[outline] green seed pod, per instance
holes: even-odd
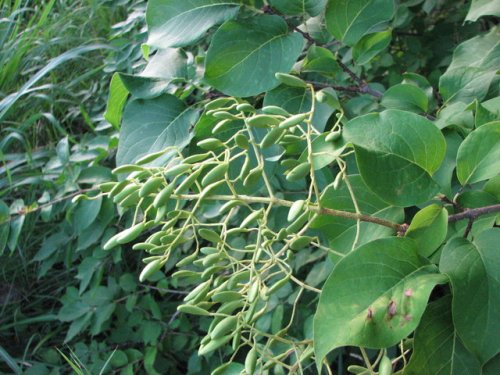
[[[117,237],[117,242],[120,244],[124,244],[130,242],[134,240],[141,234],[144,229],[145,224],[142,222],[140,223],[135,225],[123,231],[116,235]]]
[[[192,315],[207,316],[211,314],[208,311],[197,306],[186,304],[182,304],[184,305],[180,305],[177,307],[177,311],[188,314]]]
[[[219,210],[219,214],[224,214],[233,208],[237,206],[245,205],[245,202],[236,199],[226,202]]]
[[[205,345],[203,345],[199,348],[198,355],[203,356],[208,354],[212,352],[225,344],[231,340],[232,336],[232,334],[225,336],[210,341]]]
[[[278,241],[282,241],[286,238],[288,233],[286,228],[282,228],[278,233],[276,240]]]
[[[281,120],[277,117],[273,115],[258,114],[260,115],[255,115],[247,119],[246,122],[249,126],[259,128],[266,128],[275,125],[279,124]]]
[[[237,351],[235,350],[239,347],[241,340],[241,329],[238,329],[234,334],[232,342],[232,347],[233,351]]]
[[[244,219],[240,225],[239,228],[244,228],[246,227],[253,222],[261,217],[263,213],[263,210],[261,209],[253,212]]]
[[[116,235],[108,239],[108,240],[103,246],[103,250],[109,250],[119,245],[117,241],[117,237]]]
[[[114,196],[113,201],[115,203],[122,201],[127,197],[134,192],[138,191],[140,188],[140,186],[135,184],[129,184],[129,185],[123,188],[119,193]]]
[[[243,181],[248,176],[248,172],[249,174],[251,169],[251,164],[250,159],[248,155],[246,155],[242,166],[241,171],[238,177],[240,179]]]
[[[336,141],[337,140],[341,137],[342,133],[341,130],[337,130],[337,131],[330,132],[325,138],[325,141],[330,142]]]
[[[391,360],[386,356],[384,355],[381,360],[380,364],[379,365],[379,369],[378,374],[381,375],[392,375],[393,371],[392,364]]]
[[[102,183],[98,186],[101,192],[106,193],[111,192],[113,189],[118,183],[116,182],[104,182],[106,183]]]
[[[204,267],[208,267],[213,265],[219,262],[222,258],[221,254],[217,253],[216,254],[212,254],[204,257],[202,263],[202,264]]]
[[[179,164],[169,168],[164,172],[164,176],[165,178],[169,178],[176,177],[188,171],[192,168],[192,165],[183,163],[184,164]]]
[[[138,203],[140,199],[138,190],[136,190],[118,203],[120,206],[124,207],[128,207],[137,206]]]
[[[369,375],[370,373],[370,371],[366,368],[361,366],[355,365],[351,365],[346,369],[351,373],[357,375]]]
[[[136,163],[140,165],[146,164],[155,160],[166,153],[169,149],[169,148],[150,154],[148,154],[138,159]]]
[[[163,265],[162,260],[163,259],[156,259],[146,265],[142,271],[139,277],[139,282],[143,282],[148,279],[151,275],[160,270]]]
[[[303,113],[301,114],[294,115],[283,121],[278,125],[278,128],[283,129],[287,129],[294,126],[299,124],[303,121],[308,117],[308,114]]]
[[[238,147],[242,149],[248,150],[249,146],[249,142],[247,137],[244,135],[240,133],[235,136],[235,142]]]
[[[233,301],[225,303],[217,310],[217,313],[222,314],[231,314],[236,310],[244,306],[245,302],[242,300],[235,300],[237,301]]]
[[[152,193],[156,192],[161,185],[164,181],[165,180],[161,177],[155,177],[151,178],[143,185],[139,191],[139,197],[143,198],[147,196]]]
[[[206,174],[202,180],[201,185],[204,187],[215,182],[219,181],[224,178],[229,168],[229,164],[227,163],[223,163],[216,166]]]
[[[123,180],[115,185],[109,193],[109,197],[112,198],[113,198],[118,194],[127,186],[131,183],[127,180]]]
[[[327,88],[320,91],[316,92],[316,98],[318,102],[327,104],[328,105],[333,108],[338,109],[340,110],[341,108],[337,95],[333,89],[334,88]]]
[[[146,241],[147,243],[151,243],[155,245],[159,245],[161,244],[160,240],[162,239],[160,238],[164,236],[164,235],[163,231],[155,233],[149,237]]]
[[[251,285],[249,289],[247,294],[247,298],[249,303],[253,303],[256,299],[257,295],[258,296],[260,288],[260,284],[258,281],[254,281]]]
[[[300,142],[305,140],[303,137],[294,135],[292,134],[285,134],[280,141],[280,144],[287,144]]]
[[[228,119],[232,120],[237,119],[239,118],[236,116],[226,111],[216,111],[211,115],[217,119],[225,120]]]
[[[300,250],[304,248],[310,244],[312,242],[313,238],[314,237],[306,236],[299,236],[291,241],[290,246],[291,249],[294,250]]]
[[[201,154],[198,154],[192,155],[184,159],[184,164],[193,164],[206,159],[206,158],[210,156],[210,153],[205,153]]]
[[[252,303],[251,303],[248,309],[245,314],[244,319],[245,322],[247,323],[251,322],[254,316],[256,311],[257,305],[258,300],[257,299]]]
[[[291,169],[299,165],[301,163],[296,159],[285,159],[280,162],[280,165],[284,167],[284,168]]]
[[[286,228],[286,232],[289,234],[294,234],[298,232],[304,225],[308,220],[309,218],[309,212],[307,211],[302,214],[293,222]]]
[[[228,281],[228,289],[234,289],[237,285],[238,283],[243,282],[247,283],[250,277],[250,273],[247,269],[246,271],[241,271],[238,273],[232,275]]]
[[[255,347],[253,347],[247,354],[245,360],[245,370],[247,375],[253,375],[255,371],[257,360],[257,351]]]
[[[212,130],[212,134],[216,134],[225,130],[226,125],[230,124],[234,121],[230,119],[226,119],[219,122],[214,126]]]
[[[167,245],[157,246],[156,246],[152,249],[147,251],[149,254],[154,255],[168,255],[169,250],[170,252],[171,247],[168,243]]]
[[[297,218],[302,211],[303,207],[304,207],[305,201],[303,200],[298,200],[294,202],[290,208],[287,219],[290,223],[291,222]]]
[[[202,169],[199,169],[186,178],[175,190],[174,193],[178,195],[183,193],[187,191],[195,182],[197,178],[198,178],[202,171]]]
[[[135,250],[139,250],[148,251],[158,246],[150,243],[144,242],[142,243],[137,243],[133,245],[132,249]]]
[[[204,299],[208,292],[211,286],[211,280],[208,280],[200,284],[187,295],[184,299],[185,302],[190,302],[194,304]]]
[[[189,270],[180,270],[175,272],[170,276],[173,278],[190,278],[194,280],[199,280],[200,278],[201,273]]]
[[[236,100],[234,98],[230,97],[220,97],[222,98],[218,98],[210,102],[205,105],[205,110],[207,110],[207,111],[216,109],[220,108],[226,104],[232,102],[236,102]]]
[[[155,224],[159,224],[164,217],[167,212],[167,206],[165,205],[161,206],[156,210],[156,212],[155,219],[154,220]]]
[[[215,138],[207,138],[197,143],[197,146],[205,150],[209,151],[213,151],[218,149],[224,146],[224,145],[219,139]]]
[[[153,202],[153,207],[157,208],[157,209],[165,205],[174,191],[175,186],[172,182],[171,184],[167,185],[155,198]]]
[[[248,176],[244,179],[243,184],[246,187],[250,187],[256,184],[262,176],[263,172],[263,168],[259,166],[257,166],[249,172]]]
[[[289,74],[281,73],[276,73],[275,76],[280,82],[286,85],[293,87],[307,88],[307,83],[298,77]]]
[[[268,288],[266,292],[267,296],[271,296],[272,295],[280,289],[287,284],[291,276],[292,275],[288,274],[286,276],[275,283],[269,288]]]
[[[226,265],[220,266],[222,265],[213,265],[213,266],[206,268],[203,272],[201,276],[202,280],[206,280],[216,273],[225,269],[226,267]]]
[[[228,362],[218,367],[214,370],[212,372],[210,375],[221,375],[226,374],[226,371],[228,368],[232,363],[233,362]],[[202,342],[200,342],[203,344],[206,344]]]
[[[310,172],[311,166],[309,162],[303,162],[297,166],[292,169],[286,176],[286,180],[291,182],[300,180],[306,177]]]
[[[234,301],[238,301],[242,299],[242,295],[240,293],[233,291],[223,291],[213,295],[211,298],[212,301],[216,303],[224,303]]]
[[[210,242],[217,243],[221,242],[222,241],[220,236],[214,231],[204,228],[200,229],[199,228],[198,234],[204,239]]]
[[[235,329],[238,323],[238,318],[235,316],[228,316],[220,321],[214,328],[210,333],[210,336],[212,340],[214,340],[225,335],[231,331]]]
[[[217,248],[213,247],[202,247],[201,249],[200,247],[200,252],[205,255],[209,255],[214,254],[219,252],[219,250]]]
[[[267,148],[275,144],[285,131],[285,130],[278,128],[273,128],[271,131],[266,134],[261,143],[260,147],[263,149]]]
[[[195,252],[185,257],[175,264],[177,268],[183,267],[187,265],[192,264],[197,257],[199,253]]]
[[[275,115],[283,116],[287,117],[291,114],[284,109],[280,107],[276,106],[266,106],[262,108],[262,111],[264,114]]]
[[[254,107],[251,104],[247,103],[243,103],[236,106],[236,110],[240,112],[251,113],[256,111]]]
[[[145,171],[144,167],[139,166],[130,164],[126,165],[123,165],[116,168],[112,170],[113,175],[114,174],[118,174],[135,172],[140,171],[140,172]]]

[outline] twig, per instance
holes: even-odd
[[[466,219],[470,219],[474,220],[479,216],[487,214],[496,212],[500,212],[500,204],[495,204],[497,205],[493,205],[482,207],[469,209],[465,209],[463,212],[449,216],[448,221],[450,223]]]

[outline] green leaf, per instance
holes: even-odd
[[[134,98],[147,99],[157,97],[162,94],[167,92],[170,84],[170,80],[154,77],[143,77],[136,75],[122,73],[118,73],[122,82],[126,89]]]
[[[460,101],[468,104],[476,99],[480,101],[485,97],[492,81],[500,64],[500,28],[494,27],[489,33],[477,36],[462,43],[455,49],[452,61],[446,72],[440,77],[439,88],[441,94],[447,103]]]
[[[484,365],[482,371],[483,369],[482,375],[497,375],[500,371],[500,355],[496,355],[494,358],[489,361]]]
[[[334,142],[325,140],[329,133],[323,133],[315,139],[312,143],[312,158],[314,170],[318,170],[323,168],[331,163],[341,155],[345,149],[345,145],[341,142]],[[304,162],[308,160],[308,151],[304,150],[299,159],[299,162]]]
[[[158,51],[150,59],[144,70],[140,74],[141,77],[169,78],[187,78],[188,74],[187,69],[187,56],[183,50],[174,48],[166,48]]]
[[[389,88],[384,94],[382,98],[381,104],[387,108],[400,109],[419,113],[428,111],[428,98],[425,92],[417,86],[409,84],[399,84]]]
[[[72,222],[75,233],[79,234],[80,233],[91,225],[96,219],[99,213],[101,206],[102,201],[102,197],[97,197],[90,200],[82,200],[77,203],[77,206],[72,216]]]
[[[423,256],[428,257],[441,245],[446,238],[448,225],[448,212],[443,208],[435,204],[432,204],[419,211],[414,217],[406,233],[406,236],[415,240],[418,252]]]
[[[480,365],[478,361],[464,346],[453,325],[451,310],[451,296],[446,296],[436,301],[430,303],[416,331],[414,339],[414,350],[409,363],[404,372],[404,375],[468,375],[481,373]]]
[[[301,69],[304,72],[318,72],[327,75],[333,76],[340,72],[341,69],[333,53],[329,50],[325,48],[313,45],[309,48],[306,59]]]
[[[288,26],[284,19],[278,16],[263,15],[240,21],[229,21],[223,24],[214,35],[206,56],[205,81],[212,86],[226,94],[241,97],[256,95],[276,87],[280,82],[274,77],[277,72],[289,72],[302,50],[304,43],[303,37],[298,33],[289,33]]]
[[[384,348],[394,345],[407,336],[416,328],[426,307],[428,298],[435,285],[446,282],[446,277],[439,274],[437,268],[418,255],[413,241],[404,238],[392,237],[377,240],[364,245],[346,256],[336,265],[323,287],[314,320],[314,347],[318,368],[327,354],[335,348],[343,346],[359,346],[369,348]],[[356,285],[357,292],[353,293],[353,285]]]
[[[115,73],[112,77],[109,90],[109,94],[107,103],[106,110],[104,117],[114,128],[118,129],[120,125],[122,117],[123,109],[125,106],[129,93],[122,81],[119,73]]]
[[[489,15],[500,17],[500,0],[472,0],[469,11],[464,21],[475,21],[481,17]]]
[[[33,260],[36,261],[41,261],[46,259],[50,257],[54,253],[59,250],[60,251],[63,247],[63,246],[67,244],[69,240],[68,236],[63,232],[58,232],[51,235],[44,240],[40,249],[34,257]]]
[[[204,36],[205,32],[212,27],[236,16],[239,10],[240,5],[240,1],[234,0],[188,0],[184,1],[172,0],[150,0],[147,7],[146,18],[149,33],[148,44],[155,47],[162,48],[187,46],[195,42],[199,39]]]
[[[197,111],[191,108],[186,108],[185,104],[172,95],[166,94],[157,98],[145,100],[141,99],[131,100],[127,105],[124,112],[117,155],[117,165],[132,164],[141,157],[150,153],[159,152],[170,146],[176,146],[181,149],[187,145],[191,137],[189,129],[196,121],[198,115]],[[171,154],[167,154],[152,162],[156,165],[163,163]]]
[[[329,0],[326,11],[326,23],[328,31],[335,36],[335,38],[349,46],[355,45],[361,38],[381,25],[391,20],[395,11],[394,0]]]
[[[80,280],[79,293],[83,293],[89,284],[95,271],[97,270],[102,263],[102,261],[98,259],[91,257],[86,257],[78,267],[78,273],[76,278]]]
[[[382,199],[395,206],[409,206],[422,203],[433,197],[438,190],[438,186],[431,176],[439,167],[444,157],[446,144],[443,136],[437,127],[430,121],[413,113],[396,110],[388,110],[379,113],[370,114],[358,117],[348,122],[343,131],[344,140],[353,143],[356,154],[356,159],[360,173],[367,186]]]
[[[10,217],[10,211],[8,205],[2,200],[0,200],[0,223],[4,223],[0,225],[0,256],[2,255],[7,245],[10,229],[10,224],[8,221]]]
[[[356,63],[360,65],[366,64],[372,60],[377,55],[388,47],[391,41],[392,37],[392,29],[384,31],[366,35],[354,45],[353,50],[353,57]]]
[[[14,374],[19,375],[17,374],[22,374],[21,368],[18,366],[16,360],[10,356],[10,355],[1,345],[0,348],[0,359],[12,370]]]
[[[459,148],[457,158],[457,177],[462,185],[478,182],[498,175],[500,168],[500,121],[483,125],[469,134]]]
[[[308,14],[313,17],[318,15],[322,12],[325,7],[327,0],[270,0],[270,5],[275,8],[281,13],[288,15],[295,15]]]
[[[500,293],[500,252],[498,252],[498,241],[500,230],[495,227],[479,234],[473,243],[461,237],[456,237],[449,241],[443,249],[440,261],[440,271],[449,276],[453,290],[453,299],[452,308],[454,325],[465,345],[483,364],[500,352],[500,342],[497,335],[500,330]]]
[[[70,341],[87,327],[94,313],[90,312],[85,313],[87,314],[81,316],[75,320],[73,320],[66,334],[64,341],[64,343],[66,343]]]

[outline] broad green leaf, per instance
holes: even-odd
[[[417,86],[409,84],[399,84],[389,88],[384,94],[380,103],[387,108],[400,109],[419,113],[428,111],[428,98],[425,92]]]
[[[436,301],[430,303],[416,331],[414,339],[414,350],[409,363],[404,371],[404,375],[469,375],[481,373],[480,365],[477,359],[464,346],[453,325],[451,310],[451,296],[446,296]]]
[[[80,294],[83,293],[89,284],[95,271],[97,270],[102,263],[102,261],[93,257],[87,257],[82,261],[78,267],[78,273],[75,277],[80,280],[79,291]]]
[[[26,209],[23,199],[16,199],[11,204],[9,209],[11,215],[18,215],[10,221],[10,228],[9,235],[7,243],[8,248],[10,249],[11,253],[15,250],[18,243],[19,237],[23,228],[26,215],[18,214]]]
[[[312,143],[312,158],[313,162],[314,170],[318,170],[323,168],[331,163],[340,156],[343,152],[345,148],[345,144],[341,142],[326,141],[325,139],[328,133],[323,133],[315,139]],[[304,150],[299,159],[299,162],[304,162],[308,160],[308,151]]]
[[[335,348],[343,346],[359,346],[369,348],[384,348],[394,345],[407,336],[416,328],[425,309],[432,289],[438,284],[446,282],[446,277],[438,273],[438,269],[418,255],[413,241],[405,238],[392,237],[377,240],[364,245],[341,260],[335,267],[323,287],[314,320],[314,347],[318,368],[327,354]],[[356,291],[352,291],[355,284]]]
[[[444,130],[443,134],[446,141],[446,154],[440,167],[433,176],[433,179],[440,185],[440,191],[451,199],[453,198],[452,185],[452,180],[455,174],[456,160],[458,149],[464,139],[456,132]]]
[[[278,86],[279,82],[275,77],[276,72],[289,72],[296,61],[304,45],[304,38],[298,33],[289,33],[289,28],[284,19],[278,16],[263,15],[240,21],[228,21],[222,25],[214,35],[210,46],[207,52],[205,70],[205,81],[212,86],[226,94],[241,97],[253,96]]]
[[[166,94],[156,98],[147,100],[135,99],[130,101],[124,110],[122,127],[120,133],[120,138],[117,155],[117,165],[132,164],[141,157],[147,154],[161,151],[170,146],[182,148],[188,144],[191,136],[189,129],[195,122],[198,116],[197,111],[191,108],[187,108],[184,103],[172,95]],[[164,162],[167,156],[154,160],[155,165]]]
[[[482,375],[496,375],[500,373],[500,354],[497,354],[496,356],[486,363],[483,367],[482,371]]]
[[[423,256],[428,257],[441,245],[446,238],[448,225],[448,212],[443,208],[435,204],[432,204],[419,211],[414,217],[406,233],[406,236],[415,240],[418,252]]]
[[[114,128],[118,129],[120,125],[122,117],[123,109],[125,106],[129,93],[122,81],[119,73],[115,73],[112,77],[109,90],[109,94],[107,103],[106,110],[104,117]]]
[[[121,81],[125,87],[128,93],[130,93],[134,98],[147,99],[158,97],[162,94],[166,93],[169,87],[170,80],[166,80],[162,78],[152,77],[143,77],[136,75],[121,73],[119,73]]]
[[[73,213],[72,220],[74,231],[78,234],[90,226],[96,219],[99,213],[101,206],[102,201],[102,197],[97,197],[90,200],[83,200],[79,201],[75,210]]]
[[[469,134],[459,148],[457,158],[457,177],[462,185],[478,182],[498,175],[500,170],[500,121],[483,125]]]
[[[391,29],[385,31],[374,33],[366,35],[354,45],[353,50],[353,57],[356,63],[360,65],[363,65],[371,61],[372,59],[386,48],[388,47],[391,41],[392,33]]]
[[[188,73],[187,70],[187,55],[180,49],[168,48],[166,49],[162,49],[156,52],[150,59],[144,70],[139,74],[141,77],[164,78],[187,78]]]
[[[234,0],[150,0],[147,7],[146,18],[149,34],[148,45],[160,48],[179,47],[190,45],[195,42],[203,36],[207,30],[212,27],[236,16],[239,10],[240,5],[240,1]]]
[[[479,17],[490,15],[500,17],[500,0],[472,0],[469,11],[464,21],[476,21]]]
[[[446,72],[441,76],[439,84],[439,91],[447,103],[460,101],[468,104],[476,99],[480,101],[485,97],[492,81],[500,64],[500,28],[494,27],[489,33],[477,36],[462,43],[455,49],[452,61]]]
[[[67,244],[70,238],[63,232],[57,232],[51,235],[44,240],[40,249],[34,257],[33,260],[36,261],[41,261],[46,259],[50,257],[54,253],[59,250],[61,250],[62,246]]]
[[[9,207],[5,204],[3,200],[0,200],[0,256],[2,255],[7,245],[10,229],[10,224],[8,221],[10,217],[10,212]]]
[[[328,31],[335,36],[335,38],[349,46],[353,46],[365,35],[376,30],[378,27],[391,20],[395,11],[394,0],[329,0],[326,11],[326,22]]]
[[[325,48],[312,45],[309,49],[305,60],[301,70],[305,72],[318,72],[324,75],[328,75],[333,76],[342,70],[341,69],[333,53],[329,50]]]
[[[322,12],[325,7],[327,0],[270,0],[269,2],[271,6],[277,9],[281,13],[289,15],[295,15],[308,14],[313,17],[318,15]]]
[[[500,342],[497,335],[500,330],[500,293],[500,253],[498,249],[498,242],[500,230],[496,228],[492,228],[481,233],[476,237],[474,243],[460,237],[456,237],[449,241],[443,249],[440,262],[440,270],[450,278],[453,290],[453,299],[452,308],[454,325],[466,347],[484,364],[496,354],[500,352]]]
[[[352,142],[356,153],[356,159],[360,173],[367,186],[382,199],[395,206],[410,206],[425,202],[438,192],[438,186],[430,176],[439,168],[444,156],[446,144],[443,136],[439,130],[433,123],[421,116],[408,112],[396,110],[387,110],[380,113],[374,113],[358,117],[348,122],[343,131],[343,135],[346,142]]]
[[[64,343],[66,343],[73,339],[73,338],[85,329],[88,325],[93,315],[93,313],[91,312],[87,312],[86,314],[80,317],[75,320],[73,320],[66,334],[64,341]]]

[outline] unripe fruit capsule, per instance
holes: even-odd
[[[310,168],[311,166],[309,162],[303,162],[291,170],[285,178],[289,181],[297,181],[303,178],[309,174],[310,172]]]

